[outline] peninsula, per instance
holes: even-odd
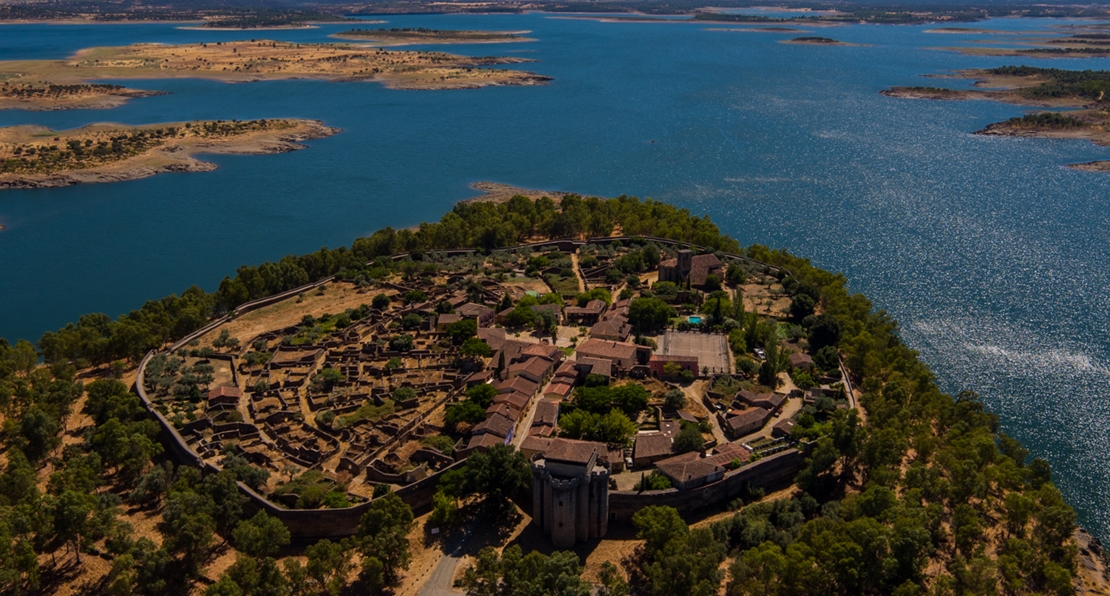
[[[303,78],[337,81],[377,81],[392,89],[468,89],[499,85],[532,85],[546,83],[550,78],[526,71],[486,68],[492,65],[515,64],[530,60],[514,57],[468,57],[439,52],[391,51],[348,44],[314,44],[253,40],[179,45],[148,44],[84,49],[65,60],[0,61],[0,72],[11,89],[76,85],[98,79],[206,78],[234,82]],[[19,96],[20,101],[59,108],[66,106],[47,94],[27,94]],[[117,103],[142,92],[128,89],[97,88],[99,93]]]
[[[129,89],[119,85],[107,84],[82,84],[20,83],[0,82],[0,109],[20,109],[32,111],[45,111],[75,109],[103,109],[116,107],[122,105],[132,98],[146,97],[165,94],[166,92]]]
[[[0,386],[11,387],[10,430],[0,438],[9,460],[0,473],[0,495],[28,508],[84,515],[99,525],[81,525],[56,541],[57,525],[22,524],[9,530],[29,564],[0,558],[3,585],[13,592],[73,566],[83,549],[117,556],[118,565],[89,565],[82,581],[143,593],[194,593],[206,583],[221,594],[264,593],[258,586],[308,582],[314,592],[394,593],[446,590],[454,576],[469,595],[514,581],[512,594],[591,593],[598,582],[611,594],[877,594],[919,594],[975,573],[982,592],[1070,593],[1105,589],[1106,558],[1098,542],[1077,528],[1075,515],[1053,483],[1050,465],[998,430],[998,420],[972,391],[942,394],[928,368],[897,335],[897,325],[838,275],[815,268],[808,260],[758,245],[744,248],[705,217],[665,203],[625,196],[607,200],[564,193],[557,202],[540,192],[503,201],[470,201],[415,229],[383,229],[343,247],[240,268],[210,293],[195,286],[118,318],[89,315],[32,343],[0,344]],[[458,536],[476,544],[456,576]]]
[[[204,121],[133,126],[117,124],[95,124],[76,129],[57,132],[38,126],[20,126],[0,128],[0,189],[57,187],[83,183],[112,182],[142,178],[165,172],[200,172],[214,170],[216,165],[193,158],[196,153],[230,154],[273,154],[305,148],[299,141],[330,136],[338,131],[317,121],[286,119],[244,121]]]
[[[1110,71],[1074,71],[1023,66],[1005,66],[992,69],[973,69],[960,71],[951,78],[975,79],[974,89],[950,89],[935,87],[895,87],[882,91],[882,95],[911,99],[952,100],[988,99],[1017,105],[1045,108],[1066,108],[1067,112],[1046,112],[1034,113],[987,126],[975,134],[990,135],[1070,139],[1086,139],[1102,146],[1110,146],[1110,98],[1106,97],[1110,89]],[[1073,168],[1088,171],[1110,171],[1110,160],[1069,165]]]
[[[365,29],[357,28],[334,34],[332,38],[373,42],[377,45],[390,46],[421,44],[453,44],[531,42],[536,40],[522,36],[530,31],[491,31],[469,30],[440,30],[421,28],[391,28]]]

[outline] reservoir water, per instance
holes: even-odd
[[[860,46],[820,47],[777,43],[796,34],[713,31],[733,27],[692,23],[616,23],[529,15],[385,17],[391,27],[532,30],[533,43],[449,47],[453,53],[519,55],[538,60],[521,67],[554,77],[552,85],[457,91],[391,91],[373,83],[298,81],[232,84],[187,79],[146,81],[132,86],[172,92],[115,109],[40,113],[0,111],[0,126],[33,123],[60,129],[101,121],[140,123],[202,119],[297,117],[319,119],[344,131],[297,152],[271,156],[213,157],[220,169],[209,173],[164,175],[132,182],[0,193],[0,338],[34,338],[87,312],[121,313],[196,283],[210,291],[238,266],[343,244],[386,225],[402,227],[437,218],[481,180],[607,196],[624,193],[660,199],[706,214],[741,242],[783,247],[850,277],[850,285],[901,321],[903,338],[930,364],[947,392],[973,388],[1002,420],[1002,428],[1053,465],[1057,483],[1093,534],[1110,539],[1110,236],[1110,175],[1065,170],[1063,164],[1110,158],[1110,150],[1086,142],[977,137],[970,132],[1022,113],[1022,108],[991,102],[930,102],[885,98],[877,92],[892,85],[928,85],[922,74],[1017,63],[1075,68],[1110,68],[1108,59],[1041,60],[963,56],[933,48],[978,38],[926,33],[929,26],[852,26],[810,30]],[[320,42],[345,26],[249,33],[182,30],[171,24],[0,26],[0,59],[61,58],[88,46],[266,38]],[[974,24],[982,28],[1045,29],[1059,22],[1009,19]]]

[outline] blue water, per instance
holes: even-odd
[[[120,313],[195,283],[210,290],[240,265],[341,244],[386,225],[407,226],[438,217],[480,180],[609,196],[625,193],[665,200],[709,215],[741,242],[784,247],[849,276],[853,290],[864,292],[903,323],[903,336],[932,366],[945,390],[975,389],[1002,419],[1003,428],[1053,464],[1059,485],[1088,528],[1104,539],[1110,537],[1110,338],[1110,272],[1110,176],[1064,170],[1063,164],[1110,158],[1110,150],[1085,142],[976,137],[968,133],[1023,112],[1019,107],[989,102],[930,102],[889,99],[877,93],[890,85],[968,85],[966,81],[921,79],[919,74],[1014,63],[1014,59],[963,56],[930,48],[960,43],[957,37],[922,33],[930,26],[852,26],[819,30],[819,34],[867,46],[819,47],[777,44],[791,35],[718,31],[699,23],[612,23],[528,15],[389,17],[391,27],[530,29],[538,41],[529,44],[457,46],[457,53],[522,55],[539,61],[522,67],[556,78],[550,86],[431,92],[390,91],[372,83],[274,82],[234,85],[198,80],[149,81],[138,86],[173,92],[106,111],[0,112],[0,125],[35,123],[60,128],[107,120],[141,123],[173,120],[288,117],[319,118],[345,132],[285,155],[211,158],[221,167],[212,173],[167,175],[126,183],[0,193],[0,336],[34,338],[86,312]],[[91,45],[240,39],[240,32],[183,31],[167,24],[1,27],[0,59],[57,58]],[[344,25],[258,34],[286,40],[321,41]],[[1110,68],[1110,59],[1019,61],[1070,68]],[[1042,30],[1052,23],[1009,19],[976,24],[986,28]]]

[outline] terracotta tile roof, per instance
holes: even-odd
[[[548,460],[578,464],[587,464],[595,455],[600,459],[607,454],[607,449],[603,443],[556,438],[551,440],[549,447],[544,453],[544,458]]]
[[[685,483],[705,479],[716,474],[724,473],[724,467],[708,458],[702,458],[698,452],[691,452],[659,461],[655,464],[659,471],[669,477],[677,483]]]
[[[494,404],[506,403],[517,409],[523,411],[531,400],[531,395],[518,392],[514,392],[510,393],[503,393],[496,396],[493,401]]]
[[[786,400],[786,396],[782,394],[772,393],[764,393],[758,394],[746,390],[742,390],[737,393],[737,399],[749,405],[761,408],[770,409],[776,409]]]
[[[502,402],[500,403],[495,403],[486,409],[487,416],[493,414],[499,414],[514,421],[520,420],[521,411],[508,402]]]
[[[720,268],[722,265],[718,257],[714,254],[705,254],[693,257],[691,270],[689,276],[690,283],[693,285],[700,285],[704,284],[707,276],[713,271]]]
[[[437,325],[444,325],[453,323],[461,321],[464,318],[458,314],[440,314],[437,319]]]
[[[564,398],[569,396],[573,391],[573,385],[568,383],[557,382],[550,385],[545,393],[547,395],[557,395]]]
[[[506,331],[502,328],[479,328],[477,331],[477,337],[485,341],[495,350],[500,350],[503,344],[506,340]]]
[[[572,379],[576,379],[578,375],[578,371],[576,369],[576,361],[566,360],[560,364],[554,375],[556,379],[565,378]]]
[[[526,451],[544,453],[550,446],[552,439],[531,435],[523,440],[520,445],[520,451]]]
[[[514,420],[500,414],[492,414],[482,422],[476,425],[472,431],[472,435],[476,435],[485,433],[495,435],[504,438],[509,436],[514,426]]]
[[[628,338],[631,333],[631,327],[617,319],[606,319],[592,326],[589,331],[590,336],[600,339],[608,339],[618,341],[622,341]]]
[[[734,432],[741,430],[750,425],[758,423],[760,428],[772,415],[770,411],[762,408],[754,407],[739,413],[738,415],[729,417],[726,422],[732,428]]]
[[[496,312],[491,308],[484,305],[472,303],[466,303],[456,308],[456,313],[464,317],[471,318],[480,318],[493,316]]]
[[[596,374],[608,377],[612,377],[612,361],[601,358],[595,358],[584,356],[579,356],[577,360],[577,366],[585,370],[585,374]]]
[[[794,427],[797,425],[796,421],[792,419],[786,419],[780,421],[773,426],[772,433],[773,436],[790,436]]]
[[[499,393],[511,393],[516,392],[531,396],[535,394],[538,386],[535,382],[523,377],[518,376],[508,380],[504,380],[494,383],[495,388],[497,388]]]
[[[488,448],[494,445],[504,444],[504,437],[500,437],[494,434],[484,433],[479,435],[472,435],[466,447],[469,450],[483,448]]]
[[[636,436],[633,454],[634,459],[651,458],[672,453],[672,449],[673,443],[672,438],[661,433],[644,433]]]
[[[558,347],[548,344],[541,343],[539,344],[530,344],[525,348],[521,350],[521,356],[538,357],[544,358],[550,361],[554,361],[558,359],[559,351]]]
[[[532,425],[550,424],[554,425],[557,421],[559,406],[557,402],[552,400],[544,399],[538,402],[533,419]]]
[[[577,349],[576,352],[584,356],[611,359],[634,359],[637,351],[642,347],[632,344],[591,338],[582,343]]]

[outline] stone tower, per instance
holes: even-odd
[[[677,271],[679,280],[686,281],[692,269],[693,251],[686,249],[678,250],[677,261]]]
[[[550,536],[554,545],[561,548],[573,547],[576,543],[602,537],[607,533],[609,468],[605,446],[599,443],[561,439],[553,439],[549,448],[533,457],[531,464],[533,476],[533,522]]]

